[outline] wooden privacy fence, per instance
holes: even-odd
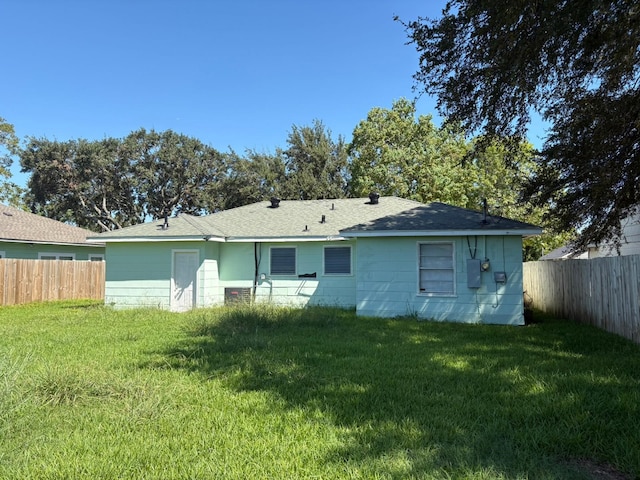
[[[557,316],[592,325],[620,335],[640,344],[640,255],[632,255],[591,259],[528,262],[524,264],[523,275],[523,284],[526,294],[532,298],[534,308]]]
[[[105,262],[58,260],[0,259],[0,305],[12,305],[43,301],[79,299],[104,299],[105,271]]]

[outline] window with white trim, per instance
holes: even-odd
[[[455,295],[455,270],[454,243],[450,242],[419,243],[419,293],[430,295]]]
[[[38,252],[38,259],[45,260],[75,260],[75,253],[60,253],[42,252]]]
[[[351,275],[351,246],[324,246],[324,275]]]
[[[5,258],[6,258],[5,252],[4,251],[0,251],[0,259]]]
[[[104,255],[102,254],[90,254],[88,258],[89,261],[104,261]]]
[[[270,275],[296,275],[296,247],[270,247]]]

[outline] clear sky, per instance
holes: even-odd
[[[45,137],[51,140],[121,138],[140,127],[161,131],[169,129],[197,138],[220,151],[232,149],[241,154],[247,149],[273,153],[278,146],[284,148],[292,126],[310,126],[316,118],[330,130],[335,141],[340,134],[349,142],[353,130],[373,107],[391,108],[394,99],[416,97],[412,75],[418,70],[418,55],[400,23],[393,20],[394,14],[407,21],[423,17],[439,17],[445,0],[9,0],[0,0],[4,43],[0,81],[0,117],[13,124],[19,137]],[[423,95],[417,103],[418,114],[433,114],[439,124],[433,99]],[[14,164],[14,181],[22,184],[26,178]]]

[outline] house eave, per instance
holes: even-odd
[[[342,241],[347,239],[341,235],[325,235],[323,236],[291,236],[269,237],[265,236],[247,237],[227,237],[226,242],[231,243],[243,243],[252,242],[262,243],[269,242],[276,243],[299,242],[312,242],[335,241]]]
[[[0,242],[13,243],[18,243],[38,245],[54,245],[61,246],[84,247],[89,247],[93,248],[97,247],[104,246],[104,242],[92,242],[87,239],[87,243],[58,242],[60,241],[33,240],[27,239],[14,239],[0,238]]]
[[[200,241],[205,242],[224,242],[225,238],[205,235],[198,236],[177,236],[169,237],[165,236],[161,237],[155,237],[151,236],[145,237],[103,237],[97,238],[95,237],[86,239],[89,242],[114,243],[137,243],[160,242],[196,242]]]
[[[376,231],[345,231],[341,232],[342,236],[349,238],[367,237],[371,238],[378,237],[425,237],[458,236],[532,236],[542,234],[542,229],[494,230],[488,230],[478,229],[476,230],[398,230]]]

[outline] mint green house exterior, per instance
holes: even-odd
[[[88,230],[73,226],[12,207],[0,204],[0,259],[66,260],[103,261],[105,254],[105,246],[101,243],[87,243],[87,236],[96,234]]]
[[[539,234],[542,230],[531,225],[439,203],[425,204],[393,197],[351,199],[261,202],[202,217],[180,215],[167,221],[152,222],[94,236],[89,240],[106,243],[106,303],[119,308],[148,306],[180,311],[244,300],[285,305],[326,305],[354,308],[359,315],[386,317],[409,315],[441,321],[523,324],[522,273],[522,236]]]

